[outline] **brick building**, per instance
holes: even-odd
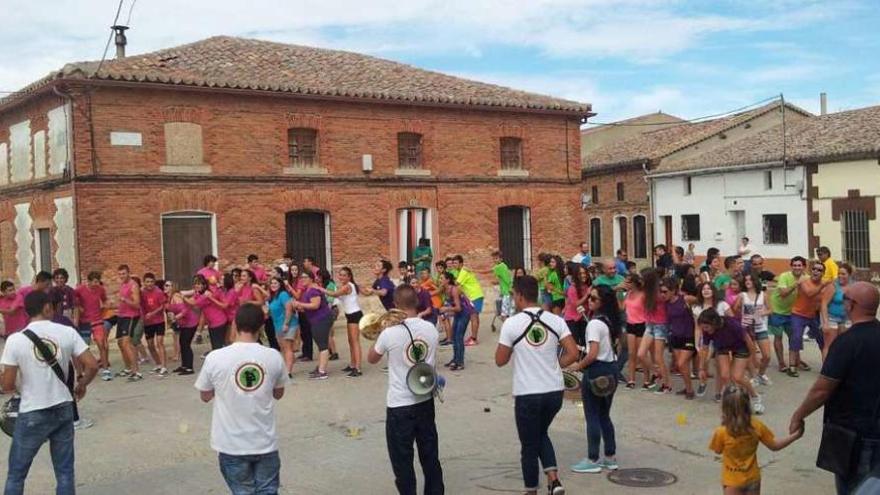
[[[630,259],[644,265],[652,263],[652,248],[654,244],[687,245],[681,236],[673,236],[673,220],[665,216],[657,217],[661,224],[654,228],[650,186],[646,174],[661,166],[674,168],[678,162],[698,156],[711,156],[713,150],[756,134],[781,123],[784,114],[780,102],[773,102],[754,109],[719,118],[697,122],[662,123],[657,130],[654,125],[637,126],[638,131],[630,137],[615,140],[583,156],[584,199],[585,221],[588,227],[594,256],[609,258],[614,256],[617,249],[623,248],[629,252]],[[784,115],[791,122],[811,115],[800,108],[786,103]],[[689,194],[682,189],[675,194],[681,196]],[[726,249],[726,244],[717,246]]]
[[[271,260],[290,250],[297,258],[311,254],[330,266],[351,265],[362,279],[376,258],[407,259],[418,237],[430,238],[436,256],[460,252],[478,272],[488,273],[491,249],[501,246],[511,264],[527,266],[539,250],[569,250],[585,229],[580,211],[579,124],[591,113],[588,105],[457,78],[359,54],[228,37],[214,37],[192,44],[114,60],[71,64],[0,102],[0,275],[27,283],[38,269],[62,266],[81,276],[91,270],[112,272],[118,263],[129,263],[135,273],[151,270],[180,282],[187,279],[206,252],[240,264],[250,252]]]

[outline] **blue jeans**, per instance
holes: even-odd
[[[470,318],[468,315],[459,314],[454,317],[453,324],[453,362],[460,366],[464,366],[465,340],[465,336]]]
[[[581,392],[585,417],[588,448],[588,459],[594,462],[598,461],[600,443],[604,441],[604,453],[606,457],[613,457],[616,453],[615,429],[610,416],[610,411],[614,394],[604,397],[594,395],[589,385],[589,379],[605,375],[617,376],[618,368],[614,362],[595,361],[585,371],[581,386]]]
[[[849,495],[854,493],[860,482],[864,480],[875,469],[880,469],[880,440],[862,439],[860,451],[854,460],[855,465],[850,475],[845,478],[835,474],[835,482],[838,495]]]
[[[231,455],[219,453],[219,464],[221,472],[229,488],[232,495],[277,495],[280,483],[279,473],[280,469],[280,460],[277,450],[266,454],[246,455]]]
[[[73,426],[74,416],[72,402],[66,402],[49,408],[22,413],[17,418],[9,455],[7,480],[4,495],[23,495],[25,481],[33,460],[44,443],[48,440],[50,445],[50,452],[56,479],[56,495],[75,495],[74,454],[74,430]]]
[[[418,449],[418,454],[424,477],[424,495],[442,495],[445,491],[442,469],[439,459],[439,445],[435,419],[434,400],[427,400],[417,404],[386,409],[386,442],[398,493],[402,495],[417,495],[417,482],[413,465],[414,457],[414,442]]]
[[[549,427],[562,405],[563,399],[563,391],[540,394],[521,395],[515,397],[515,416],[517,429],[521,445],[521,467],[526,491],[535,490],[539,487],[539,459],[545,472],[557,470],[557,463],[554,448],[548,434]]]

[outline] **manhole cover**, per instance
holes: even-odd
[[[608,476],[608,480],[616,484],[631,487],[637,487],[646,488],[667,486],[675,483],[678,479],[674,474],[656,469],[648,468],[636,468],[634,469],[622,469],[610,472]]]

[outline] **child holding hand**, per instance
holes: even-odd
[[[722,456],[722,486],[724,495],[761,495],[761,476],[757,458],[758,442],[762,443],[771,450],[778,451],[788,446],[803,435],[803,429],[782,439],[776,439],[772,431],[756,418],[752,417],[752,412],[749,394],[738,385],[732,384],[725,388],[722,397],[722,425],[717,428],[709,445],[709,449]]]

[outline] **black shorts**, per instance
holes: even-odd
[[[571,333],[573,338],[578,346],[586,347],[585,334],[586,326],[587,322],[583,319],[575,321],[566,320],[566,323]]]
[[[696,351],[695,341],[693,336],[685,337],[670,335],[668,340],[670,347],[674,350]]]
[[[358,324],[362,317],[363,317],[363,313],[362,311],[358,311],[353,313],[345,315],[347,324]]]
[[[642,338],[646,330],[646,323],[627,323],[626,328],[626,333],[632,335],[638,338]]]
[[[144,334],[147,339],[151,339],[158,335],[161,336],[165,336],[165,325],[161,323],[157,324],[153,324],[144,326]]]
[[[553,308],[564,309],[565,303],[565,299],[561,299],[557,300],[552,300],[551,304],[551,308]]]
[[[116,340],[123,338],[129,338],[133,335],[135,327],[140,319],[136,317],[123,317],[119,316],[117,320]]]
[[[734,359],[748,359],[751,355],[748,348],[745,346],[734,348],[719,349],[715,352],[715,356],[722,355],[727,355]]]

